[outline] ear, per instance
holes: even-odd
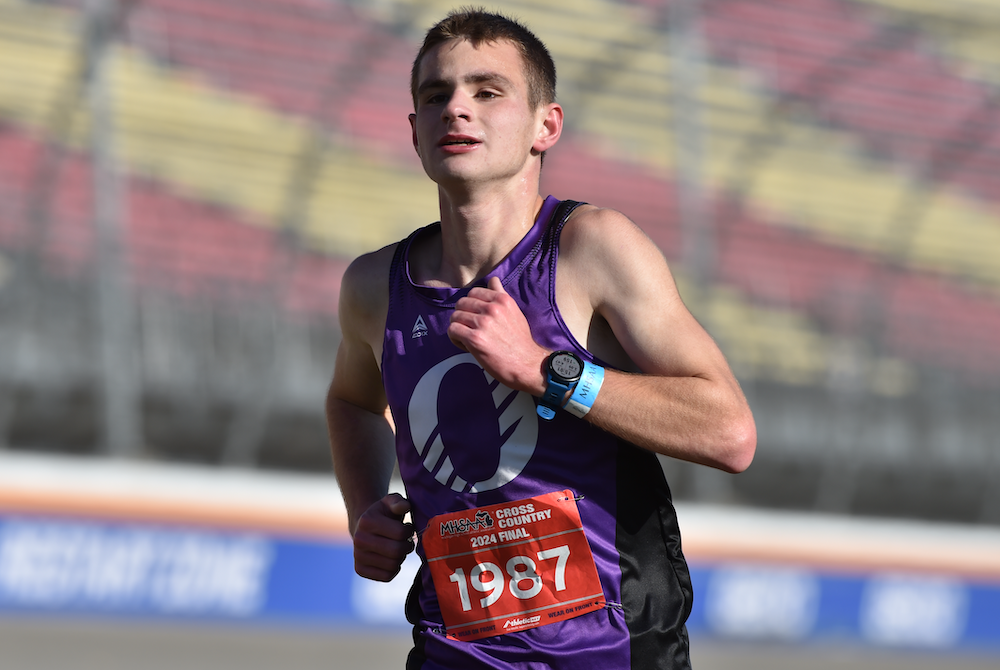
[[[419,148],[415,124],[416,122],[416,115],[411,113],[408,117],[411,127],[412,140],[413,146],[419,156]]]
[[[555,145],[561,135],[563,124],[563,109],[559,104],[554,102],[547,105],[540,110],[540,114],[543,114],[541,126],[532,146],[533,150],[540,153],[545,151]]]

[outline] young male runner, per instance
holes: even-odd
[[[406,607],[416,639],[407,668],[688,668],[686,622],[692,604],[691,586],[670,493],[654,452],[734,472],[745,470],[755,453],[755,424],[742,392],[717,346],[684,307],[662,254],[636,226],[616,211],[543,197],[538,192],[542,155],[560,139],[564,111],[555,101],[555,69],[548,52],[532,33],[511,19],[477,10],[454,13],[430,30],[413,65],[412,139],[425,171],[438,187],[441,221],[353,262],[344,276],[340,309],[343,338],[326,404],[335,467],[348,509],[358,575],[381,581],[393,579],[416,540],[422,564]],[[396,461],[405,486],[405,496],[387,490]]]

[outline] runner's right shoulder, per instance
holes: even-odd
[[[339,310],[342,329],[355,328],[367,333],[380,333],[384,326],[388,305],[390,268],[398,243],[394,243],[383,248],[357,257],[348,267],[343,276],[340,293]]]

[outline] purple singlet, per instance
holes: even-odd
[[[693,595],[669,490],[656,457],[561,410],[551,422],[537,417],[535,397],[511,390],[490,378],[472,356],[453,345],[446,334],[454,304],[470,290],[416,286],[409,277],[408,254],[414,239],[441,224],[432,224],[399,243],[390,273],[390,296],[382,363],[383,380],[395,422],[397,458],[418,533],[436,515],[525,499],[566,489],[576,492],[580,515],[607,605],[577,617],[519,632],[469,641],[448,638],[423,548],[417,543],[422,565],[407,603],[407,617],[414,626],[415,645],[406,668],[573,668],[689,668],[686,625]],[[550,350],[567,349],[590,361],[596,360],[569,332],[554,301],[559,232],[577,204],[547,198],[534,226],[493,272],[522,309],[537,343]]]

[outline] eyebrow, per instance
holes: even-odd
[[[479,84],[488,83],[495,83],[502,87],[513,87],[513,82],[506,77],[496,72],[488,71],[480,71],[466,74],[463,78],[463,83]],[[452,81],[443,79],[436,79],[423,82],[418,87],[417,91],[418,95],[423,93],[428,90],[447,88],[452,85]]]

